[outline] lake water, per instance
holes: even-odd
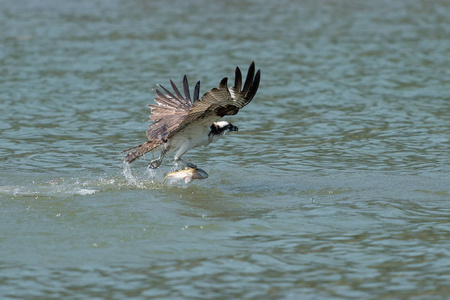
[[[0,6],[0,208],[0,299],[128,299],[447,299],[450,295],[450,57],[450,6],[448,1],[265,1],[144,1],[1,1]],[[145,141],[149,110],[158,83],[168,86],[170,78],[179,84],[186,73],[191,83],[201,79],[203,93],[216,86],[225,75],[234,80],[234,69],[238,64],[245,72],[253,59],[262,73],[261,86],[254,100],[237,115],[226,118],[240,129],[206,148],[198,148],[184,157],[209,173],[208,179],[188,184],[162,184],[162,177],[174,166],[168,157],[159,170],[148,172],[149,155],[126,168],[121,151]]]

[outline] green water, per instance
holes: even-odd
[[[271,2],[235,1],[216,3],[209,1],[0,1],[0,299],[155,299],[446,299],[450,294],[450,28],[448,1],[275,1]],[[260,89],[252,102],[235,116],[226,118],[240,129],[206,148],[198,148],[184,157],[209,173],[208,179],[190,184],[164,185],[161,178],[174,166],[168,157],[158,171],[147,171],[150,156],[124,167],[121,151],[144,141],[149,111],[158,82],[168,87],[170,78],[179,84],[186,73],[191,83],[201,80],[203,93],[216,86],[225,75],[233,80],[236,64],[245,70],[253,59],[262,73]]]

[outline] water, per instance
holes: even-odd
[[[0,1],[0,159],[1,163],[0,186],[0,299],[122,299],[126,298],[217,299],[447,299],[450,294],[450,190],[449,186],[450,114],[450,7],[447,1],[286,1],[233,1],[218,3],[199,1],[150,2],[144,1]],[[167,85],[170,78],[179,84],[186,73],[191,82],[202,80],[202,93],[216,86],[224,75],[233,79],[236,64],[245,70],[253,59],[262,72],[261,87],[252,103],[235,116],[228,118],[239,130],[205,149],[192,150],[186,157],[209,173],[209,179],[188,184],[162,185],[163,175],[173,167],[168,159],[158,171],[147,172],[148,157],[133,164],[130,170],[123,165],[121,151],[144,141],[149,111],[157,82]]]

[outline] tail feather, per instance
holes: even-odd
[[[127,152],[133,150],[135,151],[130,152],[126,155],[125,160],[127,163],[131,163],[138,159],[146,153],[153,150],[159,146],[159,144],[148,141],[124,151],[122,152]]]

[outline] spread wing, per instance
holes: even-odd
[[[150,120],[154,121],[149,127],[147,131],[148,141],[142,144],[124,151],[125,152],[133,150],[134,151],[128,153],[125,159],[126,162],[130,163],[138,159],[146,153],[155,149],[166,142],[170,133],[177,129],[179,125],[185,118],[193,104],[190,98],[189,87],[187,77],[184,76],[183,81],[183,85],[185,96],[182,95],[172,80],[170,82],[174,91],[174,94],[161,85],[160,86],[166,93],[165,95],[157,89],[156,91],[157,97],[154,99],[157,105],[148,105],[151,109],[152,113],[150,117]],[[194,91],[194,96],[193,101],[198,100],[199,94],[200,82],[197,82]]]
[[[185,96],[182,95],[172,80],[170,80],[174,93],[171,92],[161,85],[160,86],[165,92],[166,94],[161,93],[158,89],[156,91],[157,97],[154,99],[157,105],[152,104],[148,105],[151,109],[151,113],[150,120],[155,121],[149,127],[147,131],[147,135],[149,139],[155,142],[156,141],[166,142],[169,134],[178,128],[179,124],[183,121],[196,100],[198,100],[200,86],[200,82],[197,82],[194,91],[194,99],[191,101],[188,82],[186,74],[183,79],[183,87]]]
[[[234,115],[251,101],[255,95],[259,86],[260,78],[260,70],[255,73],[255,65],[253,61],[249,68],[245,82],[242,88],[242,75],[239,67],[236,67],[235,74],[235,82],[233,87],[227,87],[227,78],[223,78],[218,87],[206,93],[199,99],[200,82],[197,83],[194,89],[194,94],[191,100],[187,76],[183,77],[183,87],[184,97],[171,79],[170,82],[174,92],[172,92],[160,85],[165,94],[156,89],[157,98],[153,98],[157,104],[152,104],[148,105],[151,109],[150,120],[154,122],[149,126],[147,132],[149,141],[125,151],[135,150],[132,152],[128,153],[125,160],[130,163],[134,161],[146,153],[153,150],[166,142],[174,135],[182,130],[191,123],[200,122],[203,120],[212,122],[226,115]]]
[[[199,121],[202,119],[214,119],[216,120],[226,115],[233,115],[237,114],[239,110],[248,104],[252,100],[256,93],[260,82],[260,70],[257,71],[255,76],[255,65],[253,61],[249,68],[245,82],[242,88],[242,75],[239,67],[236,67],[235,74],[235,82],[233,87],[228,88],[227,85],[228,78],[223,78],[220,83],[219,86],[206,93],[197,101],[195,101],[176,128],[175,128],[166,136],[169,138],[193,122]]]

